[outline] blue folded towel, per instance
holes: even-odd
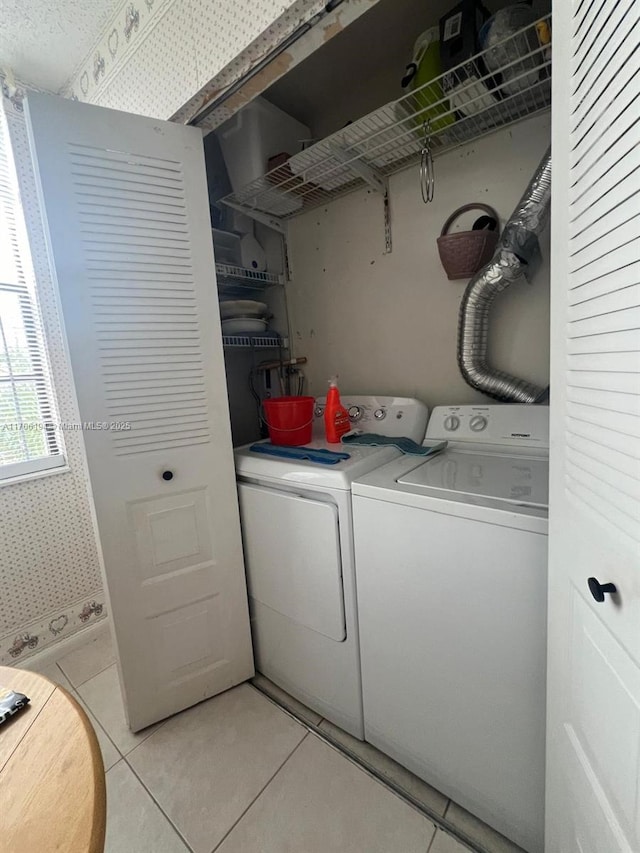
[[[436,454],[446,448],[448,442],[444,441],[438,442],[432,445],[420,445],[414,441],[406,437],[398,437],[386,436],[368,433],[350,433],[342,436],[341,443],[348,445],[357,445],[377,447],[380,446],[391,446],[400,450],[403,454],[421,456],[428,456]]]
[[[342,452],[332,451],[320,448],[316,448],[292,446],[277,446],[270,443],[259,443],[253,445],[249,448],[251,452],[274,456],[282,458],[298,460],[305,460],[324,465],[333,465],[350,458],[350,454]]]

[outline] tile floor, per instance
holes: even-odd
[[[85,708],[96,731],[104,759],[108,797],[106,853],[263,853],[464,853],[469,849],[440,829],[392,791],[281,710],[252,685],[244,684],[135,735],[126,726],[108,633],[45,666],[30,666],[71,691]],[[369,745],[361,743],[291,698],[260,676],[255,683],[374,766],[376,770],[455,825],[490,853],[523,853],[519,849],[438,792]]]

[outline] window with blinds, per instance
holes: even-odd
[[[17,178],[6,120],[0,110],[0,483],[64,465],[61,441],[54,412],[42,330],[30,267],[29,247],[19,194]]]

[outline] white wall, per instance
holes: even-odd
[[[338,373],[343,392],[397,394],[419,397],[430,405],[468,403],[487,399],[463,382],[456,363],[456,337],[459,302],[467,282],[447,280],[439,259],[435,240],[445,219],[455,208],[469,201],[483,201],[498,209],[502,225],[514,208],[550,141],[550,116],[532,119],[436,158],[436,199],[430,206],[422,203],[415,166],[390,178],[393,252],[385,256],[381,197],[364,189],[290,221],[289,242],[293,280],[287,286],[295,355],[308,355],[307,374],[312,394],[324,393],[328,376]],[[544,262],[533,284],[517,283],[496,301],[491,331],[490,356],[494,365],[545,386],[549,379],[549,299],[548,234],[542,240]],[[470,225],[474,217],[470,214],[462,223]]]

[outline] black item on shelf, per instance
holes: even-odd
[[[480,0],[462,0],[445,15],[440,20],[440,46],[442,71],[445,72],[457,66],[473,56],[480,51],[479,33],[482,26],[490,16],[489,12]]]
[[[457,109],[458,117],[470,116],[491,106],[496,100],[495,94],[496,84],[492,79],[484,79],[487,71],[482,58],[459,67],[481,51],[479,35],[481,27],[490,17],[490,13],[480,0],[462,0],[440,19],[440,56],[443,75],[442,88],[445,95],[449,96],[451,106]]]

